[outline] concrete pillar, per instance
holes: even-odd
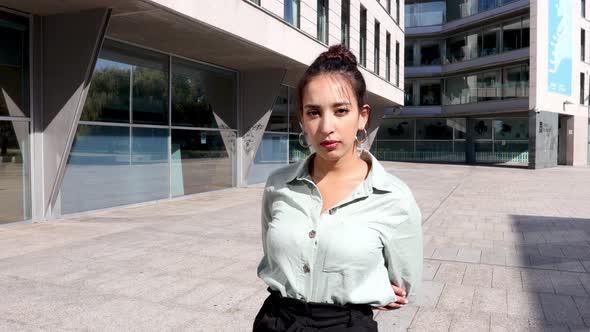
[[[533,111],[529,111],[529,168],[535,169],[553,167],[557,167],[558,157],[558,121],[559,115],[558,113],[543,111]]]
[[[240,154],[238,156],[237,186],[243,186],[247,185],[247,178],[251,166],[255,158],[258,147],[261,141],[275,101],[276,97],[279,93],[281,84],[285,75],[285,70],[281,69],[270,69],[241,72],[240,75],[239,93],[240,99],[240,123],[239,127],[237,148]]]
[[[34,29],[35,50],[34,55],[34,81],[42,83],[34,85],[34,142],[36,146],[34,150],[36,164],[33,170],[33,184],[34,220],[57,215],[56,204],[68,158],[93,71],[104,36],[111,13],[110,9],[102,8],[72,13],[51,15],[34,19],[39,26]]]

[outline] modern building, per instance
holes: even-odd
[[[404,44],[402,2],[395,0],[98,0],[73,1],[51,0],[0,0],[0,223],[28,220],[41,220],[87,211],[175,198],[198,193],[262,182],[271,170],[301,158],[307,153],[296,144],[299,131],[293,86],[305,69],[328,45],[344,43],[358,56],[369,91],[368,99],[373,108],[371,139],[375,137],[379,122],[385,110],[403,105],[403,63],[399,56]]]
[[[588,103],[590,56],[587,42],[590,14],[583,0],[452,0],[406,0],[405,5],[405,105],[401,111],[387,112],[372,148],[381,159],[481,163],[509,163],[538,168],[560,165],[586,165],[590,160],[589,115],[590,107]]]

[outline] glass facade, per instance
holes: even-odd
[[[391,36],[389,32],[387,32],[386,35],[386,61],[385,76],[386,80],[390,81],[391,77]]]
[[[442,42],[425,40],[415,42],[411,40],[407,41],[406,46],[406,66],[425,65],[437,65],[442,62],[447,63],[453,63],[475,59],[481,57],[507,52],[523,48],[529,47],[530,37],[530,21],[528,16],[523,16],[500,23],[470,31],[465,32],[449,37]],[[416,47],[420,56],[420,61],[414,61],[414,47]],[[446,49],[446,54],[441,54],[440,49]]]
[[[472,128],[467,128],[468,118],[424,118],[412,119],[384,118],[371,149],[376,158],[383,160],[466,162],[466,140],[468,129],[473,137],[476,162],[513,163],[528,164],[528,118],[511,118],[473,119],[469,122]]]
[[[0,117],[4,117],[0,121],[0,224],[10,222],[30,219],[31,202],[30,193],[30,166],[29,159],[30,151],[29,135],[30,131],[29,104],[29,22],[27,18],[6,13],[0,11]]]
[[[443,96],[443,105],[455,105],[514,98],[524,98],[528,97],[529,91],[529,68],[527,64],[523,64],[477,73],[470,74],[465,76],[459,76],[444,78],[443,80],[445,88]]]
[[[106,39],[100,53],[69,158],[60,194],[61,214],[71,213],[162,199],[229,187],[233,185],[235,162],[237,75],[233,72],[135,47]]]
[[[436,81],[423,81],[419,82],[419,101],[420,101],[419,105],[424,106],[441,105],[441,84],[438,80]]]

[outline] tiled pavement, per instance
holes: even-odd
[[[45,224],[0,226],[0,330],[124,330],[249,331],[254,316],[266,295],[264,286],[254,275],[261,254],[259,222],[260,186],[203,194],[180,200],[95,212]],[[542,170],[426,164],[384,163],[389,170],[406,181],[414,191],[424,216],[424,280],[419,301],[395,312],[376,312],[381,331],[585,331],[590,328],[590,169],[564,167]]]

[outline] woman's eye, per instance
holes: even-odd
[[[313,117],[318,116],[319,114],[319,112],[317,111],[308,111],[307,114],[308,116]]]
[[[337,114],[342,115],[348,113],[348,109],[347,109],[341,108],[343,109],[338,109],[336,112]]]

